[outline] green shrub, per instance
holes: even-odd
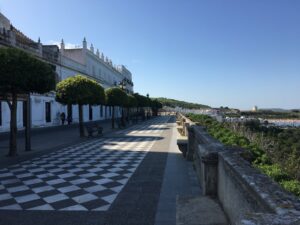
[[[234,130],[230,123],[220,123],[211,117],[204,115],[189,114],[188,117],[199,125],[205,127],[208,133],[225,145],[232,146],[238,146],[247,150],[240,155],[245,159],[251,162],[254,167],[256,167],[275,181],[280,183],[282,187],[300,197],[300,181],[295,179],[300,179],[300,128],[283,129],[278,127],[268,127],[262,126],[256,121],[250,121],[244,124],[235,124]],[[244,135],[244,131],[250,131],[254,138],[254,142],[250,142]]]
[[[284,189],[290,192],[291,192],[297,196],[300,197],[300,182],[297,180],[291,180],[287,181],[281,181],[280,184]]]
[[[282,170],[278,164],[273,164],[271,165],[257,165],[258,168],[264,173],[270,177],[277,182],[285,181],[290,179],[288,175]]]

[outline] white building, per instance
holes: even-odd
[[[122,85],[128,93],[133,93],[133,85],[131,72],[122,65],[116,66],[97,49],[95,52],[93,45],[88,49],[86,39],[83,40],[82,47],[71,49],[66,49],[62,39],[60,48],[55,45],[43,45],[40,41],[36,42],[27,37],[21,32],[11,25],[9,20],[5,16],[0,13],[0,47],[14,47],[22,49],[40,59],[52,65],[55,69],[58,76],[58,80],[62,80],[74,75],[81,74],[97,81],[105,88]],[[66,116],[70,115],[73,122],[78,122],[78,108],[76,105],[70,106],[65,106],[55,101],[55,93],[51,92],[44,95],[31,94],[32,127],[39,127],[60,125],[60,113],[65,112]],[[111,118],[111,108],[107,106],[91,106],[85,105],[83,108],[84,121],[93,121],[107,119]],[[9,131],[10,110],[6,102],[2,101],[0,104],[0,132]],[[25,109],[24,103],[18,102],[17,122],[19,130],[23,128],[25,124],[23,117]],[[120,116],[120,109],[117,115]]]
[[[257,112],[258,111],[258,107],[257,106],[253,106],[252,110],[253,112]]]

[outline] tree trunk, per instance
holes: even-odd
[[[83,108],[81,104],[78,104],[79,118],[79,125],[80,137],[84,137],[84,133],[83,118]]]
[[[130,107],[127,107],[127,122],[129,122],[131,118],[129,117],[131,117],[130,112]]]
[[[138,114],[140,114],[139,109],[139,107],[137,107],[136,110],[136,123],[137,123],[140,115]]]
[[[10,134],[9,151],[8,156],[12,157],[17,156],[17,117],[17,96],[16,94],[12,94],[12,102],[13,103],[9,104],[11,118],[10,121]]]
[[[112,106],[112,129],[114,129],[114,117],[115,109],[114,108],[116,107]]]
[[[125,127],[125,118],[124,111],[124,107],[122,107],[121,113],[122,115],[121,116],[122,126]]]

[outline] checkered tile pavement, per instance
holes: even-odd
[[[62,149],[58,151],[6,168],[0,170],[0,209],[9,210],[35,210],[88,211],[106,211],[112,203],[155,142],[155,137],[146,137],[122,136],[118,137],[96,139]],[[151,123],[146,125],[151,129]]]
[[[144,123],[143,123],[142,127],[141,125],[135,125],[126,129],[116,132],[116,134],[129,135],[145,135],[149,134],[153,135],[157,134],[158,136],[165,128],[166,130],[167,126],[165,123],[171,118],[168,116],[164,116],[162,117],[158,117]]]

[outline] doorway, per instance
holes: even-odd
[[[51,121],[51,103],[49,102],[45,102],[45,113],[46,123],[52,122]]]

